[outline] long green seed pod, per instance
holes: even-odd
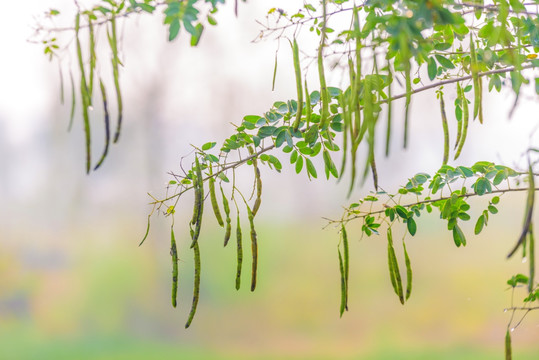
[[[258,254],[257,235],[254,224],[254,215],[249,207],[247,206],[248,217],[250,225],[251,246],[252,256],[252,262],[251,285],[251,291],[254,291],[256,287],[257,278],[258,258]]]
[[[395,292],[399,297],[401,304],[404,304],[405,301],[403,292],[402,281],[399,268],[398,263],[393,245],[391,229],[388,228],[387,236],[388,240],[388,264],[391,281]]]
[[[304,86],[305,90],[306,108],[306,114],[305,118],[306,124],[306,128],[309,128],[312,112],[312,108],[310,95],[307,84],[307,80],[305,78]]]
[[[444,148],[443,161],[442,165],[446,165],[448,161],[449,155],[449,146],[450,148],[449,141],[450,141],[449,136],[448,122],[445,110],[445,105],[443,97],[443,93],[439,92],[440,104],[440,110],[441,114],[443,131],[444,135]]]
[[[389,156],[390,148],[391,127],[392,119],[392,102],[391,100],[392,96],[391,85],[393,81],[393,78],[391,70],[391,65],[388,61],[387,69],[388,67],[388,85],[387,89],[388,93],[387,114],[386,142],[385,155],[387,157]]]
[[[412,272],[411,263],[406,247],[405,243],[403,241],[403,245],[405,260],[406,271],[407,277],[407,285],[405,299],[408,300],[411,294],[412,288]]]
[[[174,232],[173,226],[171,226],[171,247],[170,252],[172,259],[172,306],[175,307],[177,306],[177,300],[178,278],[178,260],[177,249]]]
[[[505,359],[508,360],[512,360],[512,354],[511,337],[509,329],[507,329],[505,339]]]
[[[192,306],[189,315],[188,319],[185,325],[185,329],[189,327],[195,315],[198,303],[200,290],[200,279],[201,269],[200,252],[198,243],[195,243],[193,248],[194,256],[195,269],[194,278],[194,284],[193,297]]]
[[[215,180],[213,177],[209,179],[209,186],[211,202],[214,214],[218,223],[221,227],[224,227],[224,223],[221,214],[216,195],[215,190]],[[210,167],[210,175],[211,173],[211,165]]]
[[[457,149],[461,139],[462,135],[462,130],[463,126],[462,115],[460,121],[457,117],[457,134],[455,143],[454,147],[455,151]],[[457,83],[457,97],[460,102],[461,106],[461,110],[463,107],[463,102],[461,96],[461,88],[460,83]]]
[[[224,242],[224,246],[226,246],[227,245],[231,235],[231,224],[230,209],[228,200],[225,195],[222,187],[220,187],[220,188],[222,195],[223,206],[224,208],[226,219],[226,226]]]
[[[72,97],[70,113],[70,119],[68,127],[68,132],[71,131],[75,114],[76,105],[76,101],[75,88],[73,75],[71,71],[70,70],[70,75],[71,93]]]
[[[295,37],[292,44],[293,56],[293,60],[296,80],[297,94],[298,99],[297,102],[297,110],[296,117],[293,127],[296,132],[299,126],[301,120],[303,108],[303,91],[302,84],[300,63],[299,56],[299,48]]]
[[[408,141],[409,135],[409,109],[411,101],[411,96],[412,92],[411,85],[411,73],[409,60],[405,65],[405,82],[406,86],[405,109],[405,113],[404,136],[404,143],[403,148],[407,148]]]
[[[349,248],[347,232],[345,227],[343,223],[341,226],[341,233],[343,242],[344,264],[344,272],[345,294],[345,310],[348,311],[348,298],[349,280],[348,282],[349,276]]]
[[[483,120],[482,113],[482,87],[480,83],[480,79],[478,75],[479,69],[477,61],[477,57],[474,40],[473,39],[473,33],[474,32],[470,31],[470,48],[471,66],[471,70],[473,82],[474,90],[474,102],[473,119],[479,118],[481,124]]]
[[[351,125],[350,111],[347,110],[347,102],[345,102],[345,97],[343,93],[341,93],[338,98],[339,104],[342,110],[343,126],[344,124],[343,131],[343,145],[342,150],[343,156],[341,166],[339,173],[339,177],[338,181],[340,181],[343,177],[344,172],[346,164],[348,151],[348,130]],[[351,97],[351,91],[350,94]]]
[[[462,133],[458,147],[455,154],[454,160],[455,160],[459,157],[465,142],[466,141],[468,124],[469,120],[469,111],[468,102],[464,93],[464,91],[461,87],[461,95],[463,111],[462,126]]]
[[[198,209],[198,216],[195,223],[195,227],[194,234],[192,238],[191,248],[194,248],[195,244],[197,243],[201,228],[202,223],[202,219],[204,204],[204,190],[202,172],[200,164],[197,156],[195,156],[195,163],[196,179],[198,191],[198,200],[199,201],[195,200],[195,205],[198,201],[199,206]]]
[[[194,206],[192,218],[190,222],[190,223],[194,225],[196,223],[199,216],[199,213],[201,205],[200,200],[204,196],[200,196],[201,190],[199,186],[198,175],[198,171],[196,170],[200,165],[198,159],[199,158],[195,156],[195,168],[192,172],[194,176],[193,175],[192,181],[194,189],[195,194],[194,195]]]
[[[84,123],[84,127],[86,146],[86,172],[89,173],[91,169],[91,136],[89,118],[89,110],[90,102],[84,66],[82,54],[81,45],[79,37],[80,23],[80,14],[76,14],[75,25],[77,55],[78,61],[81,74],[81,84],[80,84],[82,103],[82,110]]]
[[[355,51],[356,55],[356,67],[354,81],[354,88],[355,92],[354,103],[355,116],[353,141],[354,145],[352,148],[353,158],[355,158],[355,153],[360,142],[359,133],[361,126],[360,96],[362,76],[362,64],[361,51],[362,47],[361,38],[361,31],[360,26],[359,11],[358,7],[354,7],[354,34],[356,42],[356,47]],[[352,169],[355,170],[355,163],[352,164]],[[352,179],[352,183],[354,182]]]
[[[61,65],[59,63],[59,70],[60,88],[60,101],[61,105],[64,105],[65,98],[64,79]]]
[[[103,153],[100,159],[94,168],[94,171],[98,169],[102,164],[106,157],[107,156],[110,142],[110,119],[107,102],[106,91],[103,83],[101,79],[99,80],[101,93],[103,101],[104,113],[105,136],[105,145]]]
[[[533,223],[530,223],[528,235],[529,235],[528,241],[529,251],[528,258],[529,256],[529,273],[528,292],[531,293],[533,289],[534,285],[535,269],[535,249],[534,242],[533,227]]]
[[[94,30],[91,17],[89,14],[87,20],[88,21],[89,37],[89,42],[90,64],[89,80],[88,91],[90,102],[90,106],[92,103],[93,91],[94,71],[96,66],[95,39]]]
[[[320,91],[322,104],[321,111],[320,127],[322,130],[327,128],[329,124],[329,101],[330,101],[326,83],[324,66],[323,61],[323,52],[325,44],[327,15],[327,0],[322,0],[323,18],[323,24],[320,35],[321,39],[318,51],[318,69],[320,84]]]
[[[340,249],[338,249],[339,263],[340,274],[341,282],[341,297],[340,312],[340,316],[341,318],[346,308],[346,285],[344,268],[343,261],[343,257],[342,257]]]
[[[116,130],[114,138],[114,143],[116,143],[119,139],[122,124],[123,104],[121,90],[119,82],[119,67],[120,61],[118,55],[118,45],[116,27],[116,22],[115,13],[113,12],[110,20],[111,28],[111,32],[108,37],[111,50],[112,54],[112,58],[111,63],[112,63],[113,75],[117,98],[118,110],[118,117]]]
[[[525,218],[523,228],[520,236],[516,244],[506,258],[510,258],[517,250],[520,246],[525,240],[528,233],[530,229],[532,218],[534,205],[535,195],[535,184],[532,166],[530,162],[528,170],[529,186],[528,188],[526,205]]]
[[[240,220],[240,215],[238,211],[237,220],[236,236],[237,244],[237,261],[236,284],[236,290],[240,290],[241,280],[242,265],[243,259],[242,240],[242,236]]]
[[[262,186],[262,182],[259,168],[255,165],[256,186],[256,197],[255,202],[253,206],[253,210],[252,211],[254,216],[256,216],[261,204]],[[255,162],[252,163],[255,164]]]

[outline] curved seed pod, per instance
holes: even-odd
[[[449,153],[449,134],[448,123],[445,110],[445,105],[443,97],[443,93],[439,92],[440,102],[440,107],[444,137],[444,148],[443,161],[443,165],[446,165],[448,161]]]
[[[109,43],[111,50],[112,54],[112,58],[111,63],[112,63],[113,75],[117,98],[118,110],[118,115],[116,132],[114,138],[114,143],[116,143],[119,139],[122,124],[122,120],[123,104],[121,91],[119,83],[119,67],[120,61],[118,55],[118,45],[116,27],[116,20],[114,12],[111,12],[112,15],[110,20],[111,28],[110,35],[107,29]]]
[[[73,76],[72,72],[70,70],[70,75],[71,91],[72,97],[70,115],[70,119],[68,127],[68,132],[70,132],[72,128],[75,113],[76,103],[75,88]]]
[[[236,290],[240,290],[241,280],[241,275],[243,258],[242,241],[242,235],[240,221],[240,216],[238,211],[237,220],[236,238],[237,242],[237,262],[236,283]]]
[[[146,231],[144,236],[142,240],[141,241],[138,246],[140,246],[144,243],[148,236],[150,228],[150,224],[151,212],[148,216],[147,225]]]
[[[199,186],[198,175],[198,171],[196,170],[200,165],[198,159],[199,158],[195,156],[195,168],[193,172],[194,176],[192,180],[195,194],[194,195],[194,204],[193,215],[191,220],[190,223],[194,225],[196,223],[199,216],[200,206],[201,206],[200,202],[201,196],[200,197],[201,190]]]
[[[226,246],[227,245],[231,235],[231,226],[230,209],[229,205],[228,200],[225,195],[222,187],[220,185],[220,188],[222,195],[223,206],[224,208],[226,219],[226,226],[224,242],[224,246]]]
[[[458,145],[459,145],[462,134],[462,126],[463,122],[461,117],[460,121],[457,117],[457,133],[454,149],[457,149]],[[463,102],[461,96],[461,88],[460,83],[457,82],[457,97],[459,100],[461,104],[461,108],[463,107],[462,102]]]
[[[296,80],[297,92],[297,98],[298,96],[297,105],[297,109],[296,118],[293,126],[295,131],[298,129],[301,120],[303,108],[303,91],[302,86],[301,71],[299,57],[299,48],[295,37],[292,44],[293,56],[293,60]]]
[[[105,147],[101,158],[98,162],[94,168],[94,171],[98,169],[102,164],[106,157],[107,156],[110,142],[110,119],[107,102],[106,91],[103,83],[101,79],[99,79],[101,93],[102,95],[104,111],[105,138]]]
[[[411,262],[408,254],[407,251],[405,243],[403,241],[403,245],[405,260],[406,271],[407,277],[407,285],[405,299],[408,300],[411,294],[412,288],[412,273]]]
[[[224,223],[221,215],[215,191],[215,179],[210,177],[209,181],[209,185],[211,202],[213,210],[214,213],[217,221],[221,227],[224,227]]]
[[[372,173],[373,179],[373,183],[376,191],[378,191],[378,176],[374,152],[373,152],[370,157],[370,166]]]
[[[511,337],[509,329],[507,329],[505,339],[505,359],[508,360],[512,360],[512,354]]]
[[[516,244],[506,258],[510,258],[517,250],[520,246],[525,240],[528,233],[530,229],[533,212],[535,196],[535,184],[532,166],[530,162],[528,170],[529,186],[527,194],[526,208],[525,213],[525,218],[522,232]]]
[[[311,116],[312,114],[312,108],[310,95],[307,84],[307,80],[305,79],[304,85],[305,91],[306,114],[305,118],[306,124],[306,128],[309,128]]]
[[[349,247],[347,233],[347,232],[345,227],[343,223],[341,226],[341,232],[343,241],[344,265],[344,269],[345,299],[344,308],[347,312],[348,310],[348,293],[349,285],[348,287],[349,281],[348,283],[349,275]]]
[[[338,249],[339,263],[340,274],[341,282],[341,297],[340,312],[340,316],[341,318],[346,308],[346,285],[344,269],[343,260],[340,249]]]
[[[200,252],[198,243],[195,244],[193,248],[195,265],[194,282],[193,298],[192,305],[188,319],[185,325],[185,329],[189,327],[195,315],[198,303],[200,290],[200,277],[201,271]]]
[[[407,148],[408,141],[409,135],[409,108],[411,101],[411,96],[412,92],[411,85],[411,73],[409,60],[405,65],[405,83],[406,87],[405,108],[405,113],[404,136],[404,143],[403,148]]]
[[[94,30],[91,17],[89,14],[87,18],[88,23],[89,35],[89,42],[90,64],[89,80],[88,91],[90,101],[90,105],[92,104],[93,90],[94,72],[96,65],[95,42]]]
[[[256,216],[261,204],[262,187],[262,183],[260,171],[258,167],[257,166],[255,161],[252,162],[255,166],[256,186],[257,194],[256,192],[257,198],[256,196],[255,202],[253,206],[253,211],[252,209],[253,216]]]
[[[471,66],[471,70],[474,88],[474,102],[473,119],[479,118],[480,123],[484,122],[483,121],[482,112],[482,87],[480,83],[480,79],[478,74],[479,70],[475,45],[473,38],[473,33],[474,32],[470,31],[470,50]]]
[[[355,153],[360,142],[359,132],[361,127],[360,97],[362,76],[362,72],[361,49],[362,49],[361,36],[359,12],[359,8],[354,6],[354,30],[356,42],[356,47],[355,51],[356,55],[356,67],[354,81],[354,88],[355,92],[354,101],[355,121],[354,124],[353,141],[354,145],[352,149],[352,155],[355,159]],[[352,168],[354,171],[355,167],[355,163],[353,163]],[[352,183],[354,182],[352,179]]]
[[[247,207],[248,217],[250,225],[251,247],[252,255],[252,263],[251,286],[251,291],[254,291],[256,287],[257,277],[258,252],[257,239],[257,235],[254,224],[254,215],[251,210],[246,204]]]
[[[60,101],[61,105],[64,105],[65,97],[64,83],[64,79],[62,69],[60,63],[59,64],[59,69],[60,87]]]
[[[174,232],[172,225],[171,228],[171,247],[170,252],[172,259],[172,306],[175,307],[177,306],[177,300],[178,278],[178,260],[177,249]]]
[[[350,121],[351,123],[350,112],[346,108],[347,104],[345,101],[344,95],[345,94],[341,93],[338,98],[340,107],[341,107],[344,127],[343,130],[343,146],[342,150],[343,156],[341,166],[339,173],[339,177],[338,182],[342,179],[344,172],[346,164],[348,151],[348,130],[351,126]]]
[[[198,200],[199,201],[195,200],[195,206],[197,203],[199,204],[198,209],[198,215],[195,224],[195,229],[192,238],[191,248],[193,248],[195,245],[197,243],[201,228],[203,211],[204,206],[204,192],[202,172],[200,164],[197,156],[195,156],[196,175],[196,179],[198,191]],[[196,197],[196,191],[195,194]]]
[[[320,91],[322,104],[321,109],[320,129],[326,129],[328,125],[329,119],[329,101],[330,101],[326,83],[324,66],[323,61],[323,51],[325,44],[326,31],[327,11],[327,0],[322,0],[323,18],[323,25],[321,31],[321,38],[320,45],[318,51],[318,68],[320,84]]]
[[[468,102],[464,93],[464,91],[461,87],[461,95],[463,109],[462,128],[462,133],[458,147],[456,151],[454,159],[456,160],[459,156],[461,152],[467,136],[467,132],[469,117],[469,113]]]
[[[388,244],[388,264],[391,282],[393,286],[395,292],[399,297],[401,304],[404,304],[405,301],[403,292],[402,281],[399,268],[398,263],[393,245],[392,237],[392,233],[389,227],[387,232]]]
[[[91,169],[91,136],[89,119],[88,108],[90,106],[90,102],[84,66],[82,54],[81,45],[79,37],[80,23],[80,14],[77,14],[75,21],[75,36],[76,40],[77,56],[80,70],[81,74],[81,82],[80,86],[81,90],[82,106],[82,110],[84,123],[84,127],[86,146],[86,172],[89,173]]]
[[[528,292],[531,293],[533,289],[534,285],[535,269],[535,254],[533,228],[533,223],[530,223],[528,235],[529,235],[528,241],[529,247],[529,273]]]
[[[278,49],[275,54],[274,69],[273,73],[272,86],[272,91],[274,91],[276,78],[278,65]]]
[[[390,146],[391,129],[392,111],[392,101],[390,100],[392,97],[391,85],[393,80],[390,63],[388,62],[388,100],[389,98],[387,105],[387,118],[386,139],[386,143],[385,154],[387,158],[389,156]]]

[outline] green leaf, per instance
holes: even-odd
[[[407,219],[407,228],[410,234],[413,236],[415,235],[417,228],[417,226],[415,220],[411,217]]]
[[[436,59],[441,66],[447,69],[453,69],[455,68],[454,64],[450,60],[443,56],[438,54],[435,55]]]
[[[309,158],[305,158],[306,165],[308,173],[314,178],[317,178],[317,173],[316,168],[315,168],[313,163],[312,162]]]
[[[495,196],[491,199],[491,203],[495,205],[499,203],[500,200],[499,196]]]
[[[193,47],[198,45],[199,41],[204,29],[204,26],[200,23],[195,26],[195,33],[191,35],[190,45],[193,46]]]
[[[303,167],[303,157],[301,156],[300,155],[297,159],[296,163],[295,168],[296,173],[299,174],[301,171]]]
[[[170,41],[174,40],[177,36],[180,30],[180,23],[178,18],[173,18],[170,24],[169,31],[169,41]]]
[[[478,219],[475,226],[474,231],[475,235],[479,235],[482,230],[485,224],[485,219],[483,215],[480,215]]]
[[[457,247],[460,247],[461,245],[465,246],[466,244],[466,239],[464,234],[460,228],[456,223],[455,226],[453,228],[453,238],[455,243]]]
[[[216,144],[216,142],[207,142],[209,143],[205,143],[202,147],[202,150],[205,151],[212,149]]]
[[[498,213],[498,209],[494,206],[493,205],[489,205],[488,207],[488,211],[493,214],[497,214]]]
[[[427,66],[428,71],[428,75],[430,80],[434,80],[437,74],[437,67],[436,62],[433,57],[429,57],[428,60],[428,68]]]
[[[490,181],[487,178],[483,177],[479,177],[475,183],[474,190],[477,195],[483,195],[486,193],[491,191]]]
[[[408,212],[403,206],[399,205],[398,204],[395,208],[396,211],[399,216],[404,219],[408,219]]]

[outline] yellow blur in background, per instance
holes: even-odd
[[[414,271],[412,298],[402,307],[392,290],[387,267],[385,236],[360,237],[360,223],[350,225],[350,310],[339,319],[340,283],[337,250],[339,235],[322,217],[339,218],[342,206],[368,193],[368,185],[346,200],[346,180],[339,185],[320,179],[308,183],[304,174],[295,175],[283,153],[277,155],[285,165],[281,175],[263,167],[264,190],[262,207],[256,219],[259,242],[259,279],[256,292],[249,292],[250,253],[246,247],[242,289],[234,290],[236,265],[233,238],[227,249],[222,246],[223,233],[208,210],[201,235],[202,273],[200,304],[191,328],[184,329],[192,298],[193,262],[188,239],[190,197],[180,202],[174,221],[180,256],[179,303],[177,310],[170,305],[171,270],[169,251],[170,217],[153,216],[150,235],[143,247],[137,247],[145,231],[150,193],[161,196],[169,179],[166,172],[178,170],[181,157],[190,153],[192,145],[212,140],[222,141],[244,115],[262,113],[275,101],[295,97],[290,53],[280,51],[276,92],[270,92],[275,42],[250,44],[259,29],[252,19],[263,18],[268,5],[252,1],[240,8],[240,18],[234,18],[232,8],[223,8],[217,28],[206,31],[198,48],[189,48],[184,37],[169,45],[159,18],[142,17],[125,25],[123,82],[126,108],[124,133],[99,171],[85,176],[82,122],[79,116],[70,135],[66,131],[70,109],[58,105],[58,72],[55,63],[49,64],[38,45],[26,43],[32,20],[27,4],[12,2],[0,15],[0,25],[11,33],[4,47],[14,49],[0,59],[0,165],[0,359],[461,359],[502,359],[505,331],[510,315],[502,310],[511,305],[511,293],[504,281],[527,268],[519,259],[504,260],[520,229],[525,195],[502,197],[500,209],[480,236],[473,236],[473,223],[464,225],[469,245],[457,249],[444,225],[435,214],[420,217],[417,236],[406,240]],[[441,131],[433,93],[413,99],[412,146],[405,154],[399,151],[400,139],[395,139],[392,157],[379,161],[381,184],[391,190],[419,171],[434,171],[441,162]],[[463,162],[488,160],[510,164],[532,124],[526,122],[535,104],[523,101],[512,124],[499,114],[505,111],[502,93],[487,99],[490,128],[481,129],[472,124]],[[539,314],[532,312],[513,333],[514,359],[539,359]],[[36,9],[47,6],[75,11],[68,1],[33,1]],[[100,111],[94,110],[96,149],[100,149]],[[286,1],[271,1],[272,6],[292,6]],[[484,199],[473,204],[486,207]]]

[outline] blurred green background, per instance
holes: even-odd
[[[359,223],[351,225],[351,280],[349,312],[339,319],[338,233],[322,217],[339,218],[343,205],[368,193],[368,185],[346,200],[346,180],[339,185],[320,179],[309,183],[286,165],[281,175],[262,168],[264,183],[263,205],[256,220],[259,236],[259,280],[256,292],[249,292],[247,271],[240,291],[234,290],[235,246],[222,249],[222,232],[208,212],[201,238],[202,266],[201,300],[191,329],[184,330],[192,295],[193,262],[187,239],[191,199],[182,200],[176,214],[176,235],[181,247],[179,308],[170,306],[169,218],[154,217],[149,239],[139,248],[149,210],[147,191],[160,197],[169,178],[166,172],[178,170],[181,157],[192,151],[189,145],[225,139],[234,123],[246,114],[263,113],[272,102],[295,96],[290,53],[280,51],[276,92],[270,92],[275,42],[250,44],[259,29],[252,19],[262,19],[269,5],[294,6],[292,1],[254,2],[242,6],[237,20],[230,7],[219,15],[219,27],[205,34],[198,49],[189,48],[185,37],[169,45],[160,18],[141,17],[125,24],[123,84],[125,91],[125,126],[120,143],[112,148],[102,170],[85,176],[82,122],[78,115],[72,133],[66,134],[69,109],[58,104],[59,79],[56,64],[49,64],[38,45],[26,42],[32,36],[33,12],[51,6],[73,14],[71,1],[11,1],[0,14],[0,30],[11,35],[4,40],[7,51],[0,62],[0,246],[0,359],[275,359],[503,359],[503,339],[510,315],[502,310],[510,305],[511,294],[504,282],[516,273],[527,271],[519,259],[504,260],[520,228],[525,194],[502,198],[502,208],[479,237],[472,237],[473,223],[463,227],[469,236],[467,248],[456,249],[443,223],[434,215],[420,218],[418,234],[407,242],[414,270],[414,289],[409,303],[401,306],[390,285],[386,261],[386,239],[382,236],[360,239]],[[433,171],[441,164],[441,134],[433,94],[424,94],[414,99],[411,149],[399,153],[400,139],[395,139],[393,156],[379,162],[381,185],[391,190],[419,171]],[[478,130],[478,124],[472,124],[462,163],[489,160],[514,165],[527,142],[527,133],[536,124],[518,120],[532,117],[534,103],[523,99],[511,124],[505,118],[507,93],[487,99],[489,128]],[[539,314],[531,313],[513,334],[514,359],[539,359]],[[100,151],[100,109],[94,110],[95,150]],[[252,180],[249,173],[239,180],[248,188]],[[488,199],[475,202],[482,208]],[[246,251],[246,270],[251,265]]]

